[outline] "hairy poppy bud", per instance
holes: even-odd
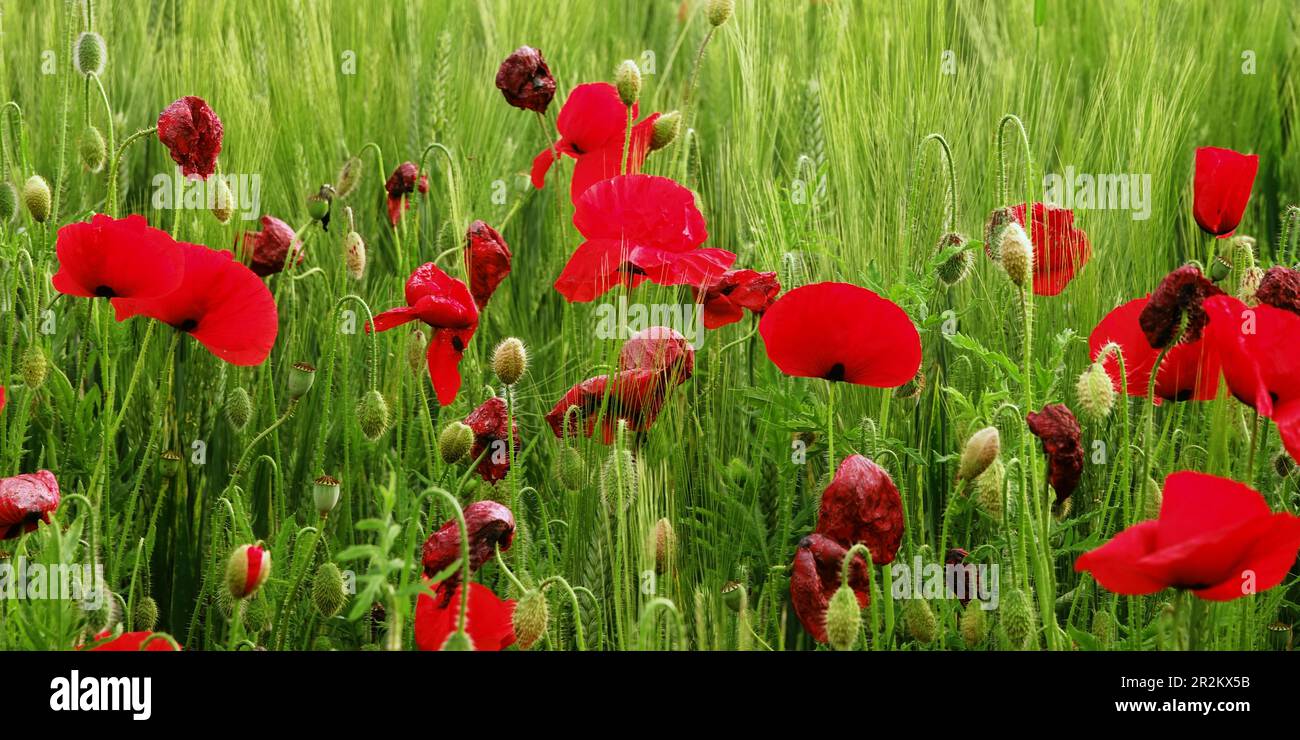
[[[990,215],[985,227],[984,237],[984,249],[990,260],[1001,263],[1001,253],[1000,249],[1003,232],[1008,225],[1016,221],[1014,208],[1004,206],[993,211]]]
[[[987,636],[988,632],[987,618],[982,608],[978,605],[968,605],[962,614],[959,625],[959,630],[964,643],[969,647],[975,647],[981,644]]]
[[[335,181],[334,188],[335,198],[345,199],[354,191],[363,173],[363,162],[360,157],[351,156],[343,164]]]
[[[638,101],[642,83],[640,70],[634,61],[629,59],[622,62],[617,69],[615,75],[615,86],[624,105],[630,107]]]
[[[179,470],[181,459],[178,453],[170,449],[161,453],[160,458],[160,465],[161,471],[164,477],[169,479],[175,476]]]
[[[271,554],[261,543],[249,545],[241,545],[234,550],[227,564],[226,583],[230,596],[237,600],[247,598],[257,591],[268,579],[271,571]]]
[[[954,247],[963,247],[939,264],[936,272],[939,279],[944,285],[950,287],[959,283],[967,277],[974,263],[974,256],[970,250],[964,248],[967,242],[965,235],[950,232],[941,237],[937,250],[940,254]]]
[[[709,0],[707,8],[707,16],[709,21],[712,26],[717,27],[725,23],[730,17],[734,10],[734,0]]]
[[[1221,255],[1217,255],[1214,259],[1210,266],[1209,277],[1214,282],[1220,282],[1229,276],[1232,271],[1232,264]]]
[[[355,280],[361,280],[364,276],[366,264],[366,247],[363,239],[357,232],[353,231],[347,234],[344,244],[346,269],[350,277]]]
[[[654,121],[649,150],[654,151],[659,150],[668,146],[676,139],[680,132],[681,122],[681,113],[675,110],[661,115]]]
[[[453,631],[447,638],[440,649],[442,651],[458,652],[461,651],[476,651],[472,640],[466,632]]]
[[[529,46],[521,46],[509,55],[500,65],[495,80],[495,84],[510,105],[522,109],[545,113],[556,92],[556,82],[541,52]]]
[[[1116,638],[1117,626],[1114,618],[1108,611],[1102,610],[1094,613],[1091,626],[1092,635],[1103,649],[1112,645]]]
[[[1145,495],[1143,499],[1143,508],[1142,515],[1144,519],[1155,519],[1159,518],[1163,499],[1163,492],[1161,487],[1153,478],[1147,477]]]
[[[495,374],[502,383],[508,386],[514,385],[526,373],[528,362],[527,350],[521,340],[511,337],[498,344],[494,352],[492,366]]]
[[[315,479],[313,486],[313,503],[320,516],[325,517],[336,507],[340,499],[341,485],[340,480],[328,475],[324,475]]]
[[[44,223],[50,215],[52,195],[49,185],[45,179],[38,175],[33,175],[25,182],[22,193],[23,202],[34,220],[39,223]]]
[[[1036,620],[1029,596],[1024,590],[1016,589],[1010,592],[1002,609],[1002,622],[1004,633],[1012,650],[1021,650],[1030,647],[1036,640]]]
[[[986,427],[972,434],[968,440],[960,458],[957,476],[959,480],[972,481],[981,475],[997,458],[1000,452],[1000,434],[996,427]]]
[[[1022,288],[1028,284],[1033,268],[1033,257],[1032,246],[1021,224],[1012,222],[1002,229],[998,250],[1001,256],[1001,263],[1004,270],[1015,285]]]
[[[918,642],[922,644],[928,644],[934,641],[938,635],[938,622],[928,602],[921,598],[913,598],[908,600],[904,608],[903,619],[909,634]]]
[[[1003,486],[1005,474],[1005,467],[1000,458],[994,460],[982,474],[974,480],[974,500],[977,505],[996,521],[1001,522],[1003,518]]]
[[[98,76],[102,75],[106,59],[106,47],[103,37],[93,32],[82,32],[75,43],[74,65],[78,73],[85,77]]]
[[[291,400],[298,400],[308,392],[314,383],[316,367],[304,362],[296,362],[291,367],[288,382],[288,395]]]
[[[222,224],[227,224],[233,214],[234,202],[234,197],[227,182],[225,177],[218,176],[209,180],[215,189],[210,210],[215,219]]]
[[[1086,415],[1095,421],[1101,421],[1108,416],[1115,402],[1115,392],[1111,378],[1106,372],[1101,362],[1094,362],[1081,375],[1076,386],[1076,390],[1080,406]]]
[[[558,455],[555,465],[555,476],[565,490],[576,491],[582,488],[585,477],[585,464],[581,453],[572,447],[564,446]]]
[[[21,374],[27,387],[32,390],[39,389],[43,384],[47,376],[48,368],[48,363],[44,353],[39,346],[34,344],[27,347],[20,360]]]
[[[473,430],[467,425],[459,421],[452,421],[445,426],[439,436],[438,444],[440,457],[448,465],[461,461],[468,453],[474,441]]]
[[[656,571],[661,574],[666,572],[675,555],[677,547],[677,537],[670,521],[666,517],[658,520],[651,532],[649,545],[654,557]]]
[[[0,182],[0,224],[7,223],[13,218],[17,211],[18,193],[12,184],[8,182]]]
[[[546,632],[549,621],[549,609],[544,593],[539,589],[533,589],[524,594],[514,609],[513,618],[513,625],[519,648],[525,650],[531,648]]]
[[[312,588],[312,600],[315,607],[322,617],[329,618],[339,614],[347,600],[347,595],[342,574],[337,566],[331,562],[326,562],[319,567],[313,579]]]
[[[631,504],[639,490],[638,481],[638,467],[631,450],[615,449],[610,454],[602,468],[600,482],[600,493],[602,504],[607,508],[618,502],[621,511]]]
[[[159,609],[155,599],[146,595],[136,601],[132,613],[132,631],[151,631],[155,628],[159,615]]]
[[[852,650],[857,640],[862,625],[861,610],[853,589],[842,584],[835,592],[828,605],[826,617],[826,629],[827,641],[834,649],[842,651]]]
[[[78,149],[82,164],[89,172],[96,173],[101,171],[106,160],[106,145],[103,136],[95,125],[88,125],[83,131],[79,143]]]
[[[387,403],[378,390],[371,390],[362,396],[356,407],[356,413],[360,428],[367,438],[372,442],[377,440],[387,431],[389,420],[389,411]]]
[[[250,422],[253,412],[251,399],[247,391],[242,387],[235,387],[226,397],[224,412],[227,422],[237,431],[242,431]]]
[[[1273,468],[1277,476],[1281,478],[1287,478],[1295,470],[1295,463],[1287,452],[1283,451],[1276,456],[1273,461]]]

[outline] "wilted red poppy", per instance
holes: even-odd
[[[570,420],[569,435],[576,435],[581,431],[587,437],[592,437],[598,415],[601,423],[602,441],[609,445],[615,438],[619,421],[626,422],[630,431],[639,432],[648,430],[653,424],[663,406],[670,381],[666,375],[653,369],[623,370],[608,376],[593,377],[574,385],[545,416],[556,437],[563,437],[566,411],[573,405],[580,409]]]
[[[1233,150],[1214,147],[1203,147],[1196,150],[1194,185],[1194,217],[1202,230],[1219,238],[1231,236],[1239,224],[1249,199],[1258,168],[1258,155],[1243,155]]]
[[[278,334],[278,313],[273,297],[265,284],[248,268],[234,259],[230,252],[214,250],[200,245],[181,243],[177,245],[184,257],[184,276],[176,290],[157,298],[116,298],[112,300],[118,322],[141,314],[159,321],[191,335],[217,357],[233,365],[248,366],[261,364],[269,354]]]
[[[1049,481],[1056,494],[1056,500],[1059,504],[1069,497],[1077,487],[1083,471],[1083,451],[1081,445],[1081,430],[1073,413],[1063,404],[1049,404],[1038,413],[1030,412],[1026,417],[1030,431],[1039,438],[1048,459]]]
[[[1031,238],[1034,250],[1033,259],[1033,293],[1042,296],[1052,296],[1060,294],[1091,257],[1091,249],[1089,239],[1084,231],[1074,226],[1074,215],[1071,210],[1054,205],[1034,202]],[[1025,204],[1021,203],[1010,208],[1011,214],[1021,226],[1025,227]]]
[[[1150,295],[1148,303],[1139,316],[1139,323],[1151,347],[1158,349],[1165,347],[1175,340],[1193,342],[1199,340],[1208,318],[1202,305],[1206,299],[1223,292],[1205,277],[1196,265],[1184,265],[1170,272],[1160,283],[1155,291]]]
[[[498,232],[482,220],[476,220],[471,224],[467,233],[464,255],[471,293],[479,309],[484,308],[499,285],[511,271],[512,254],[507,244]]]
[[[396,168],[384,184],[387,194],[387,206],[390,223],[395,227],[402,215],[409,206],[409,196],[418,189],[420,193],[428,193],[428,175],[420,175],[417,167],[412,161],[403,163]]]
[[[855,454],[844,459],[831,482],[822,495],[816,532],[847,547],[859,543],[866,544],[871,553],[873,564],[884,565],[893,561],[903,537],[905,526],[900,495],[888,472],[864,456]]]
[[[23,533],[35,531],[40,523],[49,523],[51,513],[57,510],[60,500],[59,485],[54,475],[45,469],[38,472],[0,479],[0,540],[15,538]]]
[[[176,650],[170,641],[162,638],[149,640],[156,633],[148,631],[139,631],[120,634],[117,638],[109,639],[111,633],[103,632],[95,636],[95,640],[109,640],[100,644],[86,649],[90,651],[124,651],[171,652]]]
[[[690,378],[693,372],[695,349],[680,333],[670,327],[654,326],[635,333],[626,340],[619,351],[618,370],[650,370],[660,373],[668,380],[680,382]]]
[[[194,96],[186,96],[172,103],[160,115],[157,122],[157,131],[159,139],[168,149],[173,160],[181,166],[183,175],[206,179],[214,172],[217,158],[222,148],[223,128],[221,121],[202,98]]]
[[[769,358],[784,374],[799,377],[811,377],[876,387],[897,387],[914,379],[921,364],[921,345],[919,335],[911,320],[899,306],[867,289],[847,283],[823,282],[800,287],[783,294],[764,314],[758,326]]]
[[[498,546],[503,552],[508,550],[512,544],[515,531],[515,520],[509,508],[490,499],[469,504],[463,511],[468,533],[471,575],[494,555]],[[425,578],[433,578],[461,557],[460,531],[457,520],[453,518],[444,523],[440,528],[431,534],[422,547],[422,560]],[[441,583],[454,587],[460,583],[461,571],[457,569]]]
[[[1280,585],[1295,562],[1300,543],[1300,519],[1288,513],[1273,514],[1262,495],[1246,485],[1228,479],[1191,471],[1180,471],[1166,477],[1159,517],[1127,528],[1100,547],[1078,557],[1075,570],[1090,572],[1100,585],[1113,592],[1130,595],[1152,594],[1169,587],[1192,590],[1199,598],[1223,602]]]
[[[52,278],[53,287],[62,294],[83,297],[100,297],[153,298],[172,292],[181,282],[184,270],[183,254],[171,236],[163,231],[149,227],[143,215],[131,215],[121,220],[97,213],[89,222],[72,223],[59,229],[56,241],[59,270]]]
[[[560,153],[576,159],[571,186],[571,198],[576,205],[581,196],[595,183],[621,174],[620,161],[623,154],[628,125],[628,109],[622,102],[614,85],[602,82],[582,84],[575,88],[564,103],[557,121],[557,127],[561,136],[558,142],[542,151],[533,161],[531,177],[535,188],[542,188],[548,171]],[[655,122],[660,114],[654,113],[632,127],[630,148],[625,162],[627,174],[639,172],[647,156]],[[632,119],[639,115],[639,108],[635,103],[632,108]]]
[[[513,613],[517,602],[498,598],[489,588],[477,583],[469,583],[469,601],[466,614],[466,630],[476,651],[499,651],[513,645],[516,640],[513,625]],[[448,593],[449,585],[442,584],[436,587],[434,596],[422,592],[417,599],[414,630],[417,647],[423,651],[439,651],[458,626],[460,603],[463,589],[458,586],[453,594]]]
[[[474,441],[470,453],[470,458],[476,460],[486,451],[486,455],[478,462],[477,473],[486,481],[494,483],[504,478],[510,470],[510,431],[513,427],[513,439],[516,456],[522,447],[518,427],[510,423],[507,407],[503,399],[494,396],[488,399],[465,418],[464,422],[474,432]]]
[[[479,315],[473,298],[463,282],[449,276],[433,263],[426,263],[416,269],[407,281],[405,289],[406,306],[390,309],[374,317],[374,330],[384,331],[418,319],[434,329],[427,350],[427,363],[439,403],[444,406],[451,404],[456,398],[461,382],[458,366],[464,351],[477,328]]]
[[[577,200],[573,223],[587,240],[575,250],[554,286],[570,302],[588,302],[618,285],[636,286],[647,279],[657,284],[703,286],[716,281],[735,260],[735,255],[727,250],[700,247],[708,237],[704,219],[696,206],[691,192],[669,178],[645,175],[624,175],[604,180],[591,187]]]
[[[1126,375],[1128,396],[1146,397],[1152,369],[1160,351],[1151,347],[1139,323],[1139,318],[1148,304],[1149,296],[1128,302],[1110,311],[1092,331],[1089,337],[1090,357],[1095,360],[1107,344],[1113,342],[1121,347]],[[1213,400],[1218,394],[1220,359],[1213,347],[1203,340],[1192,342],[1182,342],[1169,349],[1161,363],[1155,387],[1156,401]],[[1117,391],[1121,389],[1118,358],[1110,355],[1103,365]]]
[[[280,272],[285,268],[290,249],[293,248],[296,256],[295,264],[301,264],[304,256],[301,243],[295,245],[295,233],[289,225],[278,219],[268,215],[261,218],[262,231],[258,232],[245,232],[243,236],[242,255],[256,275],[264,277]]]
[[[540,50],[527,46],[521,46],[501,63],[494,83],[511,106],[544,114],[556,91],[556,82]]]
[[[840,587],[843,561],[848,552],[848,548],[821,534],[810,534],[800,541],[792,568],[790,592],[795,613],[806,630],[819,642],[827,643],[826,616],[831,598]],[[869,603],[869,576],[864,557],[855,555],[849,574],[849,586],[853,590],[860,608],[865,608]]]
[[[727,271],[715,282],[703,290],[696,288],[692,289],[696,299],[704,307],[704,325],[706,329],[714,329],[740,321],[743,317],[744,308],[760,316],[775,301],[781,287],[774,272],[759,272],[747,269]]]
[[[1300,271],[1278,265],[1267,269],[1254,296],[1262,303],[1300,315]]]

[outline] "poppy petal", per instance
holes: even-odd
[[[1221,239],[1231,236],[1239,224],[1249,200],[1258,169],[1258,156],[1242,154],[1229,149],[1213,147],[1203,147],[1196,150],[1195,165],[1193,216],[1202,230]]]
[[[171,293],[180,285],[184,270],[184,256],[171,236],[162,230],[149,227],[143,216],[131,215],[123,219],[114,219],[98,213],[88,222],[72,223],[59,229],[56,242],[59,270],[52,278],[53,287],[63,294],[84,297],[154,298]]]

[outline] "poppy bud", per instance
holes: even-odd
[[[335,197],[343,199],[352,193],[361,178],[363,171],[363,162],[360,157],[352,156],[347,159],[342,166],[335,181],[334,189]]]
[[[1107,611],[1102,610],[1094,613],[1091,626],[1092,635],[1103,649],[1110,647],[1116,638],[1117,629],[1114,617]]]
[[[246,603],[242,616],[243,626],[250,633],[269,632],[273,625],[274,613],[267,598],[250,598]]]
[[[861,610],[853,589],[845,585],[841,585],[832,596],[827,609],[826,620],[826,629],[827,641],[835,650],[848,651],[853,649],[862,627]]]
[[[366,265],[366,249],[364,241],[359,234],[354,231],[348,233],[344,243],[345,251],[345,261],[346,269],[350,277],[358,281],[363,278]]]
[[[981,475],[997,458],[1000,452],[1000,434],[996,428],[991,426],[983,428],[971,435],[967,442],[960,458],[957,476],[959,480],[972,481]]]
[[[984,239],[984,247],[987,257],[996,262],[1001,262],[1001,254],[1000,247],[1003,232],[1008,225],[1016,221],[1014,209],[1010,207],[1001,207],[992,212],[985,226]]]
[[[1076,390],[1080,406],[1086,415],[1095,421],[1101,421],[1108,416],[1115,402],[1115,392],[1111,378],[1106,372],[1101,362],[1094,362],[1081,375],[1076,386]]]
[[[224,412],[227,422],[237,431],[242,431],[248,424],[251,419],[253,411],[251,399],[247,391],[242,387],[236,387],[227,395]]]
[[[466,632],[453,631],[447,638],[440,649],[442,651],[476,651],[472,640]]]
[[[83,165],[89,172],[96,173],[101,171],[106,159],[106,145],[103,137],[98,128],[89,124],[84,130],[79,141],[79,153]]]
[[[244,599],[252,595],[268,580],[271,570],[271,554],[261,543],[249,545],[241,545],[234,550],[228,562],[226,572],[226,584],[229,595],[236,600]]]
[[[326,562],[319,567],[314,577],[312,585],[312,599],[315,607],[322,617],[329,618],[335,616],[341,611],[347,600],[347,595],[342,574],[337,566],[331,562]]]
[[[1258,305],[1257,293],[1265,274],[1264,270],[1257,266],[1243,270],[1237,292],[1237,298],[1252,308]]]
[[[117,597],[108,587],[105,582],[101,581],[99,587],[99,607],[91,612],[88,616],[92,623],[98,627],[95,633],[111,632],[122,622],[122,610]]]
[[[1159,518],[1163,497],[1163,492],[1161,486],[1153,479],[1148,477],[1146,483],[1146,488],[1145,495],[1143,500],[1144,506],[1142,513],[1143,519],[1155,519]]]
[[[654,151],[662,149],[668,146],[676,139],[680,132],[681,122],[681,115],[679,111],[672,111],[658,117],[654,122],[649,149]]]
[[[1006,602],[1002,608],[1002,622],[1004,631],[1011,649],[1016,650],[1026,649],[1036,642],[1036,620],[1029,596],[1023,590],[1015,589],[1008,594]]]
[[[386,432],[389,421],[389,410],[386,402],[378,390],[371,390],[362,396],[356,407],[356,413],[360,428],[365,436],[372,442],[377,440]]]
[[[39,346],[33,344],[28,346],[24,352],[20,361],[21,374],[27,387],[32,390],[39,389],[43,384],[47,376],[48,368],[48,361]]]
[[[23,188],[22,197],[25,205],[34,220],[39,223],[44,223],[50,214],[52,196],[50,187],[45,179],[38,175],[33,175],[26,182]]]
[[[709,0],[707,8],[707,16],[711,25],[717,27],[725,23],[730,17],[734,10],[734,0]]]
[[[517,338],[511,337],[502,341],[495,349],[492,364],[494,372],[500,381],[507,386],[512,386],[524,375],[527,369],[528,361],[527,351],[523,343]]]
[[[988,467],[974,482],[974,502],[996,521],[1001,522],[1003,518],[1003,485],[1005,474],[1005,467],[1000,458],[993,461]]]
[[[304,362],[296,362],[291,367],[288,382],[288,391],[290,400],[298,400],[308,392],[314,382],[316,371],[316,367]]]
[[[161,471],[164,477],[169,479],[174,477],[179,470],[181,458],[177,452],[169,449],[161,453],[160,458],[160,465]]]
[[[315,479],[313,486],[313,503],[321,517],[327,516],[337,505],[340,498],[340,492],[341,484],[339,480],[329,475],[324,475]]]
[[[210,211],[216,220],[222,224],[227,224],[233,214],[234,198],[224,176],[209,179],[215,188],[212,205]]]
[[[103,37],[93,32],[82,32],[77,39],[75,46],[74,65],[78,73],[85,77],[97,76],[102,75],[106,58],[106,47]]]
[[[677,547],[677,538],[670,521],[666,517],[658,520],[652,530],[649,544],[654,556],[656,571],[661,574],[665,573],[675,554]]]
[[[17,211],[17,204],[18,198],[17,191],[11,183],[7,182],[0,182],[0,224],[7,223],[13,218]]]
[[[1295,463],[1287,452],[1283,451],[1276,456],[1273,461],[1273,467],[1277,476],[1281,478],[1286,478],[1295,470]]]
[[[620,511],[630,505],[638,492],[638,469],[636,461],[631,451],[624,449],[614,449],[610,454],[602,468],[600,482],[600,494],[602,503],[607,509],[614,502],[620,503]]]
[[[545,113],[556,92],[556,82],[541,52],[529,46],[521,46],[513,52],[500,65],[495,80],[496,87],[500,90],[509,104],[520,109]]]
[[[515,607],[513,614],[513,625],[519,649],[526,650],[532,647],[546,632],[549,621],[549,609],[544,593],[538,589],[533,589],[524,594]]]
[[[967,277],[974,263],[974,256],[970,250],[964,248],[967,242],[965,235],[950,232],[941,237],[937,250],[940,254],[953,247],[964,247],[959,251],[954,253],[940,263],[936,271],[939,280],[946,286],[950,287],[959,283]]]
[[[634,61],[629,59],[622,62],[617,69],[615,75],[615,86],[624,105],[630,107],[638,101],[642,83],[640,70]]]
[[[159,609],[155,599],[146,595],[137,600],[132,611],[132,631],[151,631],[156,627],[159,614]]]
[[[565,490],[576,491],[582,488],[585,477],[585,466],[583,458],[579,451],[571,447],[564,446],[558,455],[555,466],[555,476]]]
[[[1232,264],[1221,255],[1217,255],[1211,264],[1209,272],[1210,279],[1214,282],[1220,282],[1229,276],[1232,270]]]
[[[418,329],[408,335],[406,346],[406,361],[411,372],[418,378],[422,377],[426,371],[426,354],[428,342],[427,336],[422,330]]]
[[[472,447],[474,440],[473,430],[467,425],[460,421],[453,421],[445,426],[439,436],[438,444],[440,457],[448,465],[457,463],[463,459]]]
[[[934,641],[938,635],[938,622],[928,602],[921,598],[913,598],[908,600],[904,608],[903,619],[909,634],[917,641],[922,644],[928,644]]]
[[[983,643],[988,633],[988,625],[985,610],[978,605],[967,605],[960,619],[959,630],[964,643],[969,647],[973,648]]]
[[[1002,229],[999,245],[1002,266],[1007,275],[1016,286],[1023,288],[1028,284],[1033,268],[1033,259],[1032,246],[1023,228],[1017,223],[1011,223]]]

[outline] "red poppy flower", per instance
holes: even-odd
[[[4,410],[3,409],[6,403],[6,399],[5,386],[0,386],[0,410]]]
[[[396,226],[402,215],[409,206],[409,196],[418,189],[420,193],[428,193],[428,175],[420,175],[417,166],[413,163],[408,161],[403,163],[396,168],[387,180],[385,186],[387,194],[387,206],[390,223]]]
[[[868,546],[874,565],[884,565],[893,561],[903,537],[905,525],[900,494],[887,471],[862,455],[855,454],[848,457],[841,463],[832,481],[822,494],[816,532],[847,547],[860,542]]]
[[[262,230],[258,232],[245,232],[243,236],[242,251],[244,259],[248,260],[251,269],[256,275],[264,277],[280,272],[285,268],[290,249],[293,248],[296,255],[296,264],[301,264],[303,260],[303,251],[300,244],[295,245],[296,235],[292,228],[279,219],[264,215],[261,219]]]
[[[619,371],[634,370],[650,370],[661,374],[668,380],[680,382],[690,378],[693,372],[695,349],[679,332],[668,327],[654,326],[642,330],[634,334],[625,341],[620,350],[618,365]]]
[[[720,278],[735,260],[735,255],[727,250],[699,247],[708,237],[704,219],[696,207],[693,193],[668,178],[644,175],[624,175],[601,181],[587,190],[577,201],[573,223],[587,240],[575,250],[554,286],[570,302],[588,302],[621,283],[633,287],[648,279],[660,285],[708,285]]]
[[[483,500],[469,505],[463,509],[468,534],[471,574],[493,557],[498,546],[503,552],[508,550],[512,544],[515,531],[515,520],[509,508],[492,500]],[[439,529],[431,534],[422,547],[422,559],[425,577],[432,578],[461,557],[460,531],[457,520],[453,518],[444,523]],[[454,586],[460,583],[460,571],[458,568],[443,584]]]
[[[819,642],[827,642],[826,617],[830,599],[841,586],[842,563],[849,549],[822,534],[810,534],[800,541],[792,568],[790,591],[795,612],[805,629]],[[869,604],[869,576],[864,557],[855,555],[849,574],[849,586],[853,590],[861,609]]]
[[[469,458],[477,460],[482,453],[487,452],[477,466],[478,474],[486,481],[493,483],[503,479],[509,471],[510,463],[509,455],[510,433],[508,429],[513,428],[515,455],[519,454],[521,441],[517,425],[510,425],[508,410],[503,399],[494,396],[488,399],[465,418],[464,422],[474,432],[474,439]]]
[[[221,121],[202,98],[194,96],[186,96],[172,103],[160,115],[157,122],[157,131],[159,139],[168,149],[173,160],[180,165],[185,176],[206,179],[214,172],[217,158],[222,148],[223,128]]]
[[[1249,199],[1258,168],[1258,156],[1241,154],[1233,150],[1213,147],[1203,147],[1196,150],[1194,185],[1194,217],[1202,230],[1219,238],[1231,236],[1239,224]]]
[[[1049,480],[1056,494],[1056,502],[1061,502],[1068,498],[1078,486],[1083,470],[1083,451],[1080,443],[1081,431],[1074,414],[1063,404],[1051,404],[1044,407],[1041,412],[1027,414],[1027,420],[1030,431],[1039,438],[1048,459]]]
[[[1150,296],[1149,301],[1139,317],[1139,323],[1151,347],[1159,349],[1167,346],[1176,338],[1180,341],[1194,342],[1199,340],[1208,318],[1202,305],[1207,298],[1224,292],[1206,278],[1195,265],[1185,265],[1170,272]],[[1183,330],[1180,336],[1178,333],[1181,326]]]
[[[499,599],[489,588],[477,583],[470,583],[469,601],[466,614],[466,630],[476,651],[499,651],[513,645],[516,640],[513,625],[513,615],[516,601]],[[454,594],[447,594],[448,585],[440,584],[433,595],[421,593],[417,599],[414,630],[417,647],[423,651],[439,651],[458,626],[460,604],[463,588],[456,587]]]
[[[728,270],[720,279],[703,290],[692,288],[697,301],[703,304],[705,329],[714,329],[740,321],[743,317],[743,310],[747,309],[756,314],[762,315],[766,309],[772,305],[780,291],[780,285],[775,272],[757,272],[753,270]]]
[[[162,322],[191,335],[217,357],[234,365],[249,366],[261,364],[269,354],[278,334],[278,313],[273,297],[265,284],[248,268],[233,259],[231,252],[214,250],[200,245],[181,243],[177,245],[184,257],[184,276],[178,288],[167,295],[155,298],[116,298],[112,300],[118,322],[141,314]]]
[[[1089,239],[1084,231],[1074,226],[1074,215],[1071,210],[1035,201],[1031,238],[1034,250],[1033,261],[1033,290],[1036,295],[1051,296],[1060,294],[1091,257],[1091,249]],[[1021,226],[1025,228],[1025,205],[1021,203],[1010,208],[1011,214]]]
[[[479,309],[484,308],[499,285],[511,271],[512,254],[507,244],[497,231],[481,220],[476,220],[469,227],[464,255],[471,293]]]
[[[566,411],[572,406],[577,406],[579,411],[570,421],[569,435],[577,435],[580,428],[585,436],[592,437],[598,416],[600,417],[603,443],[613,443],[620,421],[627,422],[629,430],[636,432],[646,431],[652,426],[663,406],[669,382],[664,374],[652,369],[623,370],[608,376],[593,377],[574,385],[545,416],[556,437],[562,437]]]
[[[1278,265],[1269,268],[1262,278],[1254,296],[1262,303],[1300,315],[1300,271],[1295,270]]]
[[[89,651],[123,651],[134,652],[143,650],[149,652],[171,652],[175,650],[170,641],[161,638],[149,640],[156,633],[148,631],[138,631],[121,634],[117,637],[87,649]],[[103,632],[96,636],[96,641],[108,639],[111,633]]]
[[[501,63],[495,80],[496,86],[503,94],[509,105],[522,109],[545,113],[556,92],[556,82],[540,50],[527,46],[521,46]]]
[[[1113,342],[1121,346],[1126,374],[1128,396],[1146,397],[1151,372],[1160,351],[1151,347],[1138,321],[1149,302],[1149,296],[1128,302],[1110,311],[1092,331],[1089,337],[1090,355],[1094,361],[1107,344]],[[1169,349],[1161,363],[1155,387],[1156,401],[1211,400],[1217,396],[1219,379],[1220,360],[1212,345],[1203,340],[1192,342],[1182,342]],[[1118,358],[1110,355],[1103,365],[1117,391],[1121,389]]]
[[[455,401],[461,382],[458,366],[464,351],[477,328],[479,315],[473,298],[463,282],[450,277],[433,263],[426,263],[415,270],[406,283],[405,294],[407,305],[388,310],[374,317],[374,330],[384,331],[417,319],[434,329],[427,350],[427,363],[439,403],[445,407]]]
[[[49,523],[51,513],[57,510],[60,500],[59,485],[54,475],[45,469],[38,472],[0,479],[0,540],[15,538],[24,533],[35,531],[40,523]]]
[[[548,171],[560,153],[576,159],[571,186],[571,198],[576,205],[581,196],[595,183],[621,174],[620,165],[627,137],[628,109],[622,102],[614,85],[602,82],[579,85],[570,94],[559,114],[557,125],[561,138],[552,146],[545,149],[534,159],[531,176],[535,188],[542,188]],[[648,154],[654,126],[659,114],[654,113],[632,127],[630,148],[625,162],[627,174],[639,172]],[[632,108],[633,120],[639,113],[639,108],[635,103]]]
[[[1226,601],[1272,588],[1282,582],[1295,561],[1300,544],[1300,518],[1284,513],[1272,514],[1262,494],[1236,481],[1196,472],[1186,471],[1170,474],[1165,481],[1159,518],[1128,527],[1102,546],[1078,557],[1075,571],[1089,571],[1100,585],[1117,594],[1140,595],[1155,593],[1169,587],[1192,590],[1200,599]]]
[[[897,387],[913,379],[921,364],[921,345],[918,332],[907,314],[895,304],[866,289],[847,283],[825,282],[805,286],[786,292],[764,314],[758,326],[769,358],[784,374],[799,377],[811,377],[876,387]]]
[[[181,282],[184,270],[184,257],[176,242],[166,232],[149,227],[143,215],[132,215],[118,220],[98,213],[88,222],[72,223],[59,229],[56,242],[59,270],[52,278],[52,286],[62,294],[83,297],[153,298],[173,292]]]

